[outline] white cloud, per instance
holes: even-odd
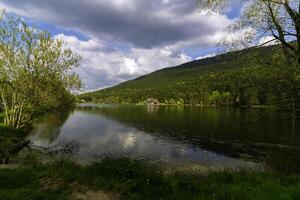
[[[275,45],[279,43],[278,40],[274,40],[276,39],[272,36],[265,36],[261,38],[260,39],[258,43],[258,45],[266,46]]]
[[[46,22],[51,24],[62,30],[62,33],[53,37],[64,39],[72,49],[82,57],[81,67],[77,71],[84,82],[88,90],[92,90],[111,86],[119,83],[162,68],[174,66],[192,60],[192,58],[185,52],[214,47],[226,33],[224,32],[224,28],[234,22],[225,15],[211,13],[209,16],[204,13],[195,12],[195,4],[194,0],[147,0],[143,1],[135,0],[117,0],[113,1],[101,0],[93,0],[89,1],[81,0],[76,0],[72,1],[66,0],[26,0],[1,0],[0,7],[4,7],[9,11],[21,16],[36,20],[40,23]],[[74,36],[67,36],[63,31],[67,29],[82,34],[90,39],[86,41],[81,40]]]
[[[126,53],[116,49],[107,51],[108,47],[103,42],[92,39],[86,41],[82,41],[73,36],[67,36],[63,34],[60,34],[53,37],[63,39],[73,51],[82,56],[81,67],[76,70],[87,86],[87,89],[92,90],[110,86],[151,72],[163,68],[177,65],[191,60],[192,58],[183,53],[174,54],[167,48],[156,48],[150,49],[133,48],[130,52]]]
[[[209,54],[205,54],[207,55],[197,57],[195,60],[198,60],[211,57],[216,56],[216,53],[211,53]]]

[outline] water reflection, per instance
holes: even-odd
[[[49,145],[55,141],[56,141],[61,131],[60,129],[64,124],[68,118],[68,117],[71,113],[70,111],[66,111],[64,112],[57,113],[53,114],[50,114],[46,116],[42,119],[36,122],[35,125],[34,130],[31,132],[34,133],[35,143],[38,145]]]
[[[160,160],[171,162],[197,162],[204,165],[213,166],[238,166],[251,163],[239,159],[241,154],[249,154],[249,156],[259,156],[259,152],[255,152],[255,148],[244,144],[267,142],[293,144],[299,142],[299,135],[292,131],[290,122],[284,119],[290,114],[280,114],[279,116],[265,112],[257,112],[229,109],[222,110],[211,108],[207,109],[186,107],[130,106],[102,107],[89,105],[78,109],[68,115],[57,116],[53,115],[48,116],[35,125],[35,127],[30,137],[35,144],[44,145],[54,145],[63,140],[74,140],[79,142],[80,147],[79,158],[83,160],[91,160],[106,157],[128,157],[153,160],[155,161]],[[281,124],[277,126],[271,119],[280,119]],[[261,120],[266,120],[266,117],[272,124],[262,123]],[[294,125],[294,130],[297,130],[298,124]],[[285,136],[289,137],[285,139],[280,139]]]

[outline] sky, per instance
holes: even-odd
[[[190,61],[215,55],[218,50],[216,46],[225,33],[224,29],[238,19],[241,8],[242,0],[232,0],[229,6],[224,14],[213,13],[209,15],[196,9],[195,0],[0,0],[0,9],[4,9],[9,13],[21,17],[29,24],[34,24],[37,28],[49,31],[54,38],[64,39],[72,50],[82,57],[80,65],[76,70],[85,85],[85,91],[92,91],[112,86],[120,83],[163,68],[175,66]]]

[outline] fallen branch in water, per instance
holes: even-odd
[[[79,149],[79,143],[76,141],[72,140],[70,141],[62,140],[56,144],[49,146],[40,146],[31,144],[29,148],[34,149],[46,154],[53,156],[62,155],[74,155],[78,153]]]

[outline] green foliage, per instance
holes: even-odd
[[[268,153],[266,157],[266,163],[269,168],[279,173],[286,174],[300,174],[300,149],[298,148],[272,148]]]
[[[300,195],[300,177],[295,175],[293,176],[286,176],[264,172],[258,172],[243,170],[234,172],[232,171],[224,171],[203,173],[196,171],[182,171],[172,170],[167,173],[158,165],[150,164],[139,161],[127,159],[111,160],[113,159],[106,159],[86,166],[80,166],[68,161],[60,161],[48,164],[32,166],[14,169],[0,169],[0,199],[8,200],[13,199],[23,200],[28,199],[69,199],[73,191],[78,189],[78,187],[85,187],[85,190],[97,191],[98,190],[120,194],[121,199],[256,199],[299,199]],[[77,188],[72,187],[77,184]]]
[[[80,57],[67,48],[62,40],[53,39],[49,33],[37,30],[33,27],[26,26],[26,23],[19,19],[3,12],[0,15],[0,98],[1,102],[0,107],[5,112],[4,123],[10,126],[17,128],[23,127],[29,121],[41,113],[52,111],[64,107],[68,107],[74,103],[74,99],[70,91],[81,87],[81,83],[79,78],[72,70],[79,65]]]
[[[232,104],[232,100],[231,93],[227,91],[228,92],[223,92],[222,95],[222,104],[227,105],[231,105]]]
[[[14,129],[6,126],[0,122],[0,150],[3,148],[11,145],[22,141],[25,137],[26,135],[26,131],[24,130]]]
[[[221,95],[219,91],[213,91],[212,93],[208,98],[210,103],[214,105],[215,105],[219,104],[221,99]]]
[[[184,105],[184,100],[181,98],[179,98],[179,100],[177,102],[178,105]]]
[[[241,10],[239,18],[235,23],[228,26],[227,29],[227,34],[225,34],[220,43],[221,45],[230,50],[234,50],[258,45],[261,46],[272,44],[273,42],[280,44],[282,53],[285,61],[290,66],[294,61],[300,68],[300,36],[299,32],[300,28],[300,7],[299,0],[288,0],[284,1],[280,0],[256,0],[254,1],[244,1],[244,9]],[[228,0],[196,0],[198,6],[201,10],[205,10],[206,15],[211,11],[225,11],[228,6],[233,3]],[[240,34],[240,37],[232,37],[232,35],[237,33]],[[266,40],[261,44],[262,39]],[[294,44],[290,42],[294,40]]]
[[[4,113],[1,113],[0,111],[0,126],[2,122],[3,124],[4,118]]]
[[[99,102],[108,103],[128,102],[129,97],[131,103],[136,103],[141,102],[148,98],[157,98],[161,103],[172,104],[209,105],[237,105],[241,106],[264,105],[275,105],[290,108],[295,104],[294,96],[296,88],[295,77],[299,72],[292,66],[288,66],[284,64],[281,54],[278,54],[278,46],[271,46],[273,47],[256,48],[235,52],[225,54],[210,58],[195,61],[175,67],[163,69],[142,77],[129,81],[123,83],[117,86],[91,93],[82,94],[78,97],[87,101],[96,100]],[[265,64],[260,64],[252,57],[257,57],[262,58]],[[272,65],[266,63],[274,63]]]
[[[171,98],[168,102],[170,102],[168,103],[172,105],[176,104],[176,101],[175,100]]]

